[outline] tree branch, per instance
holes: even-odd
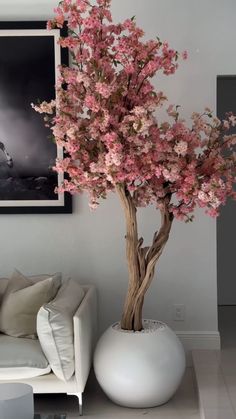
[[[173,220],[173,214],[169,212],[168,208],[168,204],[165,204],[164,210],[161,210],[162,223],[159,232],[154,234],[153,243],[150,247],[146,255],[145,261],[146,267],[146,272],[135,299],[134,307],[134,311],[140,299],[142,300],[152,281],[154,275],[154,271],[157,260],[159,259],[164,249],[165,245],[168,240]]]
[[[137,256],[138,238],[137,224],[136,213],[136,209],[129,191],[125,190],[125,187],[121,185],[116,185],[116,190],[121,202],[121,204],[124,210],[126,222],[126,249],[129,272],[130,284],[136,284],[139,280],[138,255]]]

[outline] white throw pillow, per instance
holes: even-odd
[[[41,307],[37,316],[37,332],[40,343],[46,357],[55,375],[60,379],[64,381],[68,381],[74,373],[75,368],[74,357],[74,344],[73,321],[73,317],[85,294],[83,288],[76,282],[70,279],[69,279],[60,288],[55,299],[49,303]]]

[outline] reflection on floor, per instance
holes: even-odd
[[[220,330],[222,348],[224,351],[227,350],[235,351],[236,354],[236,306],[220,306],[218,307],[219,319],[219,332]]]
[[[201,419],[236,419],[236,307],[232,306],[219,307],[219,328],[221,336],[222,351],[194,351],[193,358],[199,394],[201,413]]]
[[[123,419],[145,417],[152,419],[200,419],[198,407],[197,395],[195,391],[192,368],[187,368],[182,384],[174,398],[168,403],[157,408],[147,409],[131,409],[119,407],[110,402],[99,388],[92,374],[85,392],[84,401],[84,418],[87,419],[97,418],[102,419]],[[74,397],[69,397],[62,395],[39,395],[35,397],[35,411],[43,413],[66,413],[68,419],[78,419],[78,409],[76,401]]]

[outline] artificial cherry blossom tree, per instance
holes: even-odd
[[[110,10],[111,0],[97,0],[95,4],[86,0],[62,0],[55,11],[55,19],[48,22],[48,29],[67,27],[68,35],[60,40],[61,46],[69,49],[72,59],[72,67],[61,67],[56,89],[56,99],[50,103],[43,102],[40,106],[34,106],[37,111],[46,113],[45,120],[52,130],[56,143],[66,151],[66,157],[56,162],[55,171],[69,174],[69,180],[65,180],[57,192],[68,191],[73,193],[88,192],[91,208],[96,208],[101,198],[105,198],[111,190],[117,193],[124,211],[126,222],[126,244],[129,278],[128,290],[121,322],[122,329],[138,331],[142,329],[142,309],[145,294],[153,279],[155,266],[167,242],[174,218],[181,220],[191,221],[195,207],[203,207],[210,216],[218,216],[220,204],[225,204],[227,197],[236,198],[233,188],[236,180],[236,160],[233,151],[236,135],[225,135],[231,127],[236,125],[236,117],[230,114],[222,121],[214,117],[208,108],[202,114],[194,113],[190,126],[179,117],[178,107],[168,106],[166,122],[159,122],[156,111],[168,100],[164,94],[154,88],[151,79],[159,72],[169,75],[174,74],[178,65],[179,53],[158,39],[147,41],[143,40],[144,31],[136,26],[135,17],[117,25],[113,23]],[[139,238],[136,215],[138,207],[144,207],[153,204],[161,212],[161,225],[150,246],[143,246],[143,237]],[[187,58],[185,51],[181,58]]]

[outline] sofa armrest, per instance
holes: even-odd
[[[92,362],[93,354],[94,347],[97,339],[97,298],[95,286],[90,286],[83,286],[86,293],[78,309],[73,318],[74,328],[74,341],[75,363],[75,375],[79,393],[80,392],[83,392],[85,387],[90,370]]]

